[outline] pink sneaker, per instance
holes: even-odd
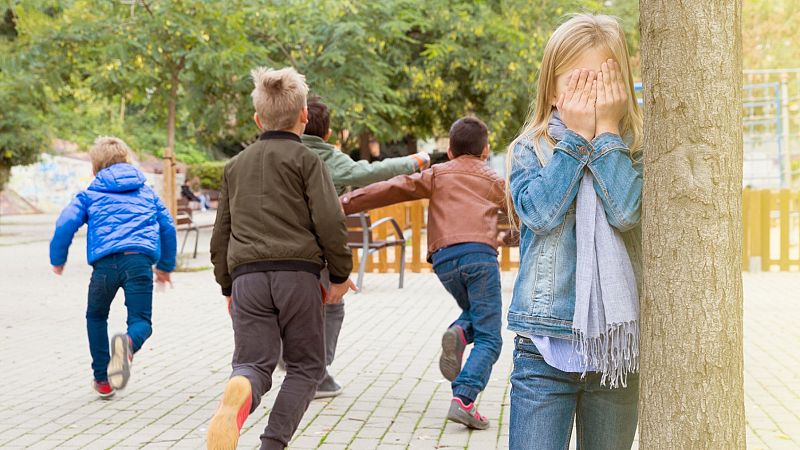
[[[464,405],[461,399],[454,397],[451,401],[451,406],[448,414],[447,419],[464,425],[470,428],[482,430],[489,428],[489,420],[478,412],[474,402],[469,405]]]

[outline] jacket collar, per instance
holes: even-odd
[[[275,139],[292,140],[300,143],[301,141],[300,137],[293,132],[277,130],[270,130],[261,134],[259,137],[260,140],[270,140]]]

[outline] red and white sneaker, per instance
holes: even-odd
[[[106,381],[102,381],[93,380],[92,386],[94,390],[98,393],[101,398],[106,399],[112,397],[115,393],[113,387]]]
[[[251,385],[248,379],[242,376],[234,376],[228,381],[219,406],[209,425],[207,436],[207,449],[212,450],[235,450],[239,439],[241,429],[250,412],[252,401],[252,394]]]
[[[130,372],[133,356],[132,342],[129,336],[125,334],[116,334],[111,341],[111,356],[107,371],[109,383],[114,389],[119,390],[124,389],[130,378]]]
[[[470,428],[482,430],[489,428],[489,420],[478,412],[474,402],[465,406],[461,399],[454,397],[451,401],[451,406],[448,414],[447,419],[464,425]]]

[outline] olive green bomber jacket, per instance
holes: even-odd
[[[304,145],[296,134],[283,131],[267,131],[256,141],[231,160],[225,167],[218,209],[211,242],[211,256],[216,279],[224,295],[230,295],[234,278],[245,273],[278,270],[305,271],[318,274],[327,263],[332,283],[341,283],[347,280],[352,269],[351,252],[347,245],[347,231],[342,210],[332,180],[321,159]]]

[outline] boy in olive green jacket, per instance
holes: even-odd
[[[395,176],[412,174],[425,169],[430,165],[430,158],[427,153],[418,153],[413,155],[386,159],[377,162],[355,161],[332,145],[327,142],[331,135],[329,110],[319,97],[313,97],[308,100],[308,121],[301,141],[322,159],[330,174],[338,195],[342,195],[350,188],[357,188],[389,179]],[[325,337],[326,341],[326,366],[330,365],[334,359],[337,342],[344,319],[344,303],[338,304],[326,304],[324,308]],[[315,398],[335,397],[342,393],[342,388],[327,371],[317,387]],[[327,271],[323,271],[321,278],[324,285]]]
[[[327,167],[332,178],[338,194],[342,196],[348,188],[360,188],[376,182],[384,181],[398,175],[406,175],[415,173],[425,169],[430,165],[430,158],[427,153],[418,153],[413,155],[389,158],[371,163],[367,161],[355,161],[346,154],[327,142],[331,134],[329,108],[323,103],[319,97],[313,97],[308,100],[308,121],[302,139],[303,144],[319,155]]]

